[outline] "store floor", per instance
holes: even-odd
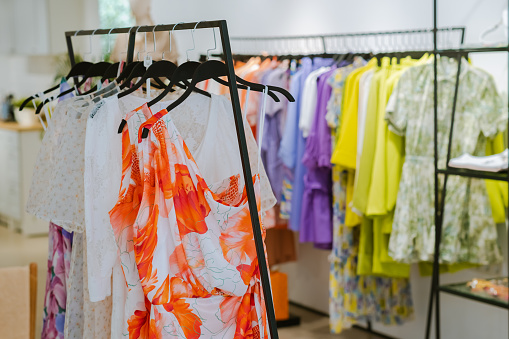
[[[31,262],[37,263],[38,267],[38,283],[36,333],[40,333],[42,326],[42,311],[46,279],[47,254],[48,248],[48,241],[46,236],[34,237],[26,237],[18,233],[8,230],[5,226],[0,226],[0,267],[17,266],[27,265]],[[335,335],[329,334],[328,327],[328,318],[297,307],[291,306],[291,313],[301,317],[301,325],[293,327],[283,328],[278,331],[281,339],[308,339],[312,338],[321,339],[378,339],[380,338],[355,329],[345,331],[339,335]],[[41,337],[36,334],[36,338]]]

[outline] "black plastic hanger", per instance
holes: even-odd
[[[118,67],[119,69],[121,63],[117,62],[112,64],[107,68],[100,81],[100,83],[103,83],[107,80],[116,78],[118,75]],[[97,89],[97,84],[88,91],[81,94],[86,95],[87,95],[92,93],[96,91]]]
[[[103,77],[106,71],[111,65],[111,63],[102,61],[104,62],[99,62],[91,66],[83,77],[83,79],[75,85],[76,89],[84,85],[89,78],[95,77],[99,77],[99,76]],[[68,90],[63,92],[59,94],[56,98],[59,98],[67,94],[71,93],[75,89],[70,89]]]
[[[140,64],[135,65],[131,72],[126,78],[120,86],[120,89],[124,89],[128,87],[134,78],[144,77],[148,70],[143,63],[143,62],[138,63]],[[162,87],[160,88],[166,88],[166,84],[159,79],[159,77],[154,77],[154,79],[158,85]],[[136,89],[140,87],[144,82],[146,80],[145,78],[143,82],[139,81],[139,82],[134,85],[137,85],[141,82],[141,83]]]
[[[102,76],[111,65],[111,63],[104,61],[93,64],[88,68],[81,81],[80,81],[74,86],[76,89],[80,87],[86,83],[87,79],[94,77]],[[90,43],[90,47],[89,52],[84,55],[92,53],[92,38],[97,30],[97,29],[92,32],[89,38]],[[74,89],[70,89],[66,91],[58,94],[56,98],[59,98],[67,94],[71,93]],[[75,35],[79,32],[78,30]]]
[[[65,77],[66,80],[80,76],[84,76],[88,70],[93,64],[94,63],[83,61],[85,62],[80,62],[73,66],[69,72]],[[31,100],[35,99],[39,96],[36,94],[37,95],[33,95],[28,98],[24,100],[19,109],[21,111]],[[42,92],[43,94],[47,94],[59,88],[61,84],[58,84]]]
[[[161,100],[168,94],[174,90],[172,89],[174,82],[175,84],[180,83],[181,78],[185,80],[192,78],[192,74],[197,66],[193,67],[192,62],[186,62],[178,67],[172,72],[170,81],[169,85],[165,88],[161,94],[147,104],[149,107],[157,102]],[[118,132],[119,134],[122,133],[124,127],[127,121],[123,119],[119,127]],[[159,67],[164,67],[166,63],[163,63],[162,66],[158,66],[157,68],[159,71]],[[168,69],[168,75],[171,70],[171,66],[170,65]],[[138,84],[143,84],[143,82],[139,80]],[[121,94],[126,92],[123,92],[118,95],[121,99]],[[175,83],[173,79],[179,79]],[[181,77],[178,73],[182,73]],[[150,66],[157,65],[154,64]],[[209,93],[205,92],[209,95]]]
[[[77,83],[74,87],[67,90],[59,94],[55,97],[47,98],[38,106],[36,110],[36,114],[39,114],[45,104],[63,96],[71,93],[77,88],[81,87],[89,78],[101,76],[102,77],[107,69],[112,65],[107,62],[98,62],[100,63],[93,64],[87,71],[80,82]]]
[[[189,61],[189,51],[195,50],[194,32],[200,21],[195,26],[191,33],[193,41],[193,48],[186,50],[187,62],[182,64],[174,70],[171,76],[170,82],[166,89],[159,95],[148,103],[148,107],[152,106],[156,103],[162,100],[173,90],[173,86],[181,83],[188,84],[188,79],[192,79],[194,72],[201,64],[201,63],[194,61]],[[174,30],[176,26],[184,22],[180,22],[174,26],[170,32],[170,53],[172,48],[172,35]],[[210,93],[199,90],[204,94],[211,97]],[[215,31],[214,33],[214,40],[215,38]],[[154,40],[155,42],[155,35]],[[155,32],[155,26],[154,29]],[[154,47],[155,50],[155,44]],[[163,55],[164,58],[164,52]]]
[[[165,60],[161,60],[156,62],[147,68],[141,79],[133,86],[125,91],[118,94],[118,97],[121,98],[132,93],[142,86],[149,79],[154,79],[158,83],[162,83],[166,87],[159,78],[165,78],[170,79],[177,67],[174,63]],[[179,86],[185,89],[185,86],[181,85]],[[135,71],[133,69],[133,74]],[[139,67],[140,65],[136,66]]]
[[[108,79],[113,79],[117,77],[118,75],[118,70],[120,66],[120,62],[115,62],[106,70],[102,77],[101,82],[103,82],[107,80]]]
[[[188,86],[187,90],[175,101],[169,105],[166,109],[168,112],[172,110],[183,102],[188,98],[192,91],[195,86],[200,82],[210,79],[217,79],[220,77],[228,75],[228,69],[225,63],[215,60],[210,60],[200,65],[193,74],[192,81]],[[272,86],[267,86],[267,88],[272,87],[272,91],[276,91],[284,95],[289,101],[294,102],[295,100],[291,94],[287,91],[281,88]],[[147,138],[149,130],[146,128],[144,128],[142,134],[142,138]],[[261,86],[265,89],[264,85],[252,83],[245,81],[247,83],[258,86]]]
[[[192,79],[194,72],[201,64],[201,63],[194,61],[187,61],[175,69],[171,77],[169,85],[164,89],[162,93],[146,104],[150,107],[158,102],[164,99],[172,90],[173,85],[184,82],[187,82],[188,79]]]
[[[162,93],[147,104],[149,108],[163,99],[170,91],[171,86],[181,82],[185,83],[188,82],[188,79],[193,79],[194,73],[203,63],[201,63],[194,61],[188,61],[180,66],[176,69],[167,88]],[[236,76],[236,80],[241,84],[237,86],[240,89],[248,89],[248,86],[252,91],[262,92],[265,87],[260,84],[250,82]],[[272,92],[279,92],[289,99],[290,93],[277,87],[269,86],[269,90],[268,94],[274,101],[279,102],[279,98]],[[209,77],[222,85],[228,86],[228,82],[219,77]],[[212,60],[220,63],[225,64],[216,60]]]
[[[169,66],[169,72],[171,70],[170,77],[173,71],[177,66],[172,63],[170,64],[164,63],[159,66],[155,66],[152,62],[152,58],[148,52],[143,62],[141,62],[135,66],[127,77],[125,81],[120,85],[120,89],[124,89],[131,84],[131,81],[135,78],[143,77],[143,78],[130,89],[134,88],[132,91],[128,90],[128,93],[121,96],[120,97],[124,96],[133,92],[140,87],[145,83],[147,79],[153,79],[162,87],[160,88],[165,88],[166,86],[159,78],[159,76],[157,76],[157,72],[164,73],[165,70],[163,65]],[[154,48],[153,53],[155,53],[157,49],[156,46],[156,41],[155,30],[158,25],[155,25],[152,32],[153,36],[153,40]],[[154,65],[151,72],[153,75],[146,77],[148,69],[150,69],[152,65]],[[147,44],[146,32],[145,35],[145,49]],[[171,49],[171,38],[170,40],[170,51]],[[136,30],[136,34],[141,26]],[[139,58],[139,52],[138,53],[138,60]],[[166,75],[162,75],[163,77]]]
[[[116,82],[120,84],[121,83],[126,79],[137,65],[141,63],[140,61],[134,61],[130,63],[125,65],[121,72],[115,80]]]

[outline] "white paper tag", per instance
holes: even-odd
[[[144,66],[147,68],[152,65],[152,56],[150,55],[146,55],[144,59]]]

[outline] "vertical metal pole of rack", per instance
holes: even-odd
[[[136,29],[133,28],[129,30],[127,57],[126,58],[126,63],[128,64],[132,62],[133,62],[134,56],[135,45],[136,35]]]
[[[440,194],[439,191],[439,181],[438,172],[439,168],[438,123],[438,47],[437,0],[434,0],[434,44],[433,48],[434,62],[434,95],[434,167],[435,171],[434,175],[435,195],[435,241],[432,280],[426,330],[426,339],[430,336],[431,321],[433,309],[433,299],[435,299],[435,338],[440,339],[440,281],[439,277],[440,273],[439,266],[440,248],[445,208],[445,202],[448,174],[445,172]],[[454,124],[457,105],[462,59],[462,53],[458,50],[457,59],[458,65],[453,100],[451,116],[451,122],[449,128],[449,135],[447,147],[446,165],[447,169],[450,160],[453,140]],[[461,36],[461,45],[464,41],[464,29]]]
[[[72,43],[72,37],[66,35],[65,38],[66,38],[66,42],[71,68],[75,66],[76,62],[75,63],[75,58],[74,51]],[[78,77],[74,77],[73,80],[75,85],[78,81]]]
[[[438,102],[437,55],[437,28],[437,0],[433,0],[433,35],[434,77],[434,117],[433,121],[434,125],[434,186],[435,190],[434,195],[434,209],[435,213],[434,217],[435,227],[435,243],[433,267],[430,295],[428,310],[426,331],[425,338],[430,339],[431,322],[433,311],[433,303],[435,297],[436,299],[435,311],[436,319],[435,325],[437,335],[436,339],[439,339],[440,326],[439,321],[439,293],[437,293],[439,281],[439,254],[440,216],[438,215],[439,209],[439,201],[438,186],[439,182],[438,177]]]
[[[434,176],[435,198],[435,244],[433,270],[433,290],[435,301],[435,339],[440,339],[440,309],[439,276],[440,238],[441,240],[442,219],[440,214],[440,199],[439,190],[438,161],[439,160],[438,143],[438,68],[438,38],[437,5],[437,0],[434,0],[434,68],[433,72],[434,76],[434,157],[434,164],[435,172]]]
[[[507,263],[507,271],[506,273],[509,277],[509,231],[506,226],[504,229],[506,230],[507,234],[507,241],[506,245],[507,259],[506,257]],[[507,113],[509,119],[509,67],[508,70],[506,74],[508,75],[508,108],[507,106],[508,111]],[[509,27],[507,28],[508,38],[507,43],[508,49],[506,54],[508,57],[508,65],[509,63]],[[508,206],[506,212],[506,216],[505,223],[507,226],[507,218],[509,218],[509,206]],[[508,191],[509,189],[509,170],[507,173]],[[508,122],[507,131],[509,135],[509,120],[508,118]],[[507,144],[506,143],[506,148],[509,144],[509,140],[506,140]],[[509,336],[509,320],[508,322],[508,338]],[[508,0],[507,5],[509,9],[509,0]],[[508,317],[509,315],[509,307],[508,309]]]
[[[75,64],[75,58],[74,51],[72,43],[72,37],[66,35],[66,43],[71,66],[72,68]]]
[[[232,55],[226,20],[222,20],[219,28],[221,36],[223,52],[228,71],[228,80],[234,115],[238,141],[241,154],[244,178],[247,191],[250,214],[261,277],[262,282],[263,296],[265,302],[271,339],[278,339],[277,327],[268,272],[268,268],[265,255],[265,252],[255,196],[249,159],[240,104],[236,82]]]

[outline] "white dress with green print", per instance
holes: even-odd
[[[389,101],[386,117],[391,130],[405,137],[405,159],[389,246],[390,254],[397,261],[406,262],[433,261],[435,231],[434,208],[434,137],[433,62],[410,68],[403,74]],[[444,263],[458,263],[463,262],[486,264],[502,261],[501,253],[497,243],[497,233],[484,181],[449,175],[446,193],[440,259]],[[455,117],[451,157],[456,157],[464,153],[483,155],[487,138],[491,138],[507,127],[507,115],[491,75],[470,65],[464,58],[461,65],[459,89]],[[458,64],[455,59],[441,57],[438,61],[438,140],[439,168],[445,168],[456,77]],[[444,179],[440,176],[441,185]]]

